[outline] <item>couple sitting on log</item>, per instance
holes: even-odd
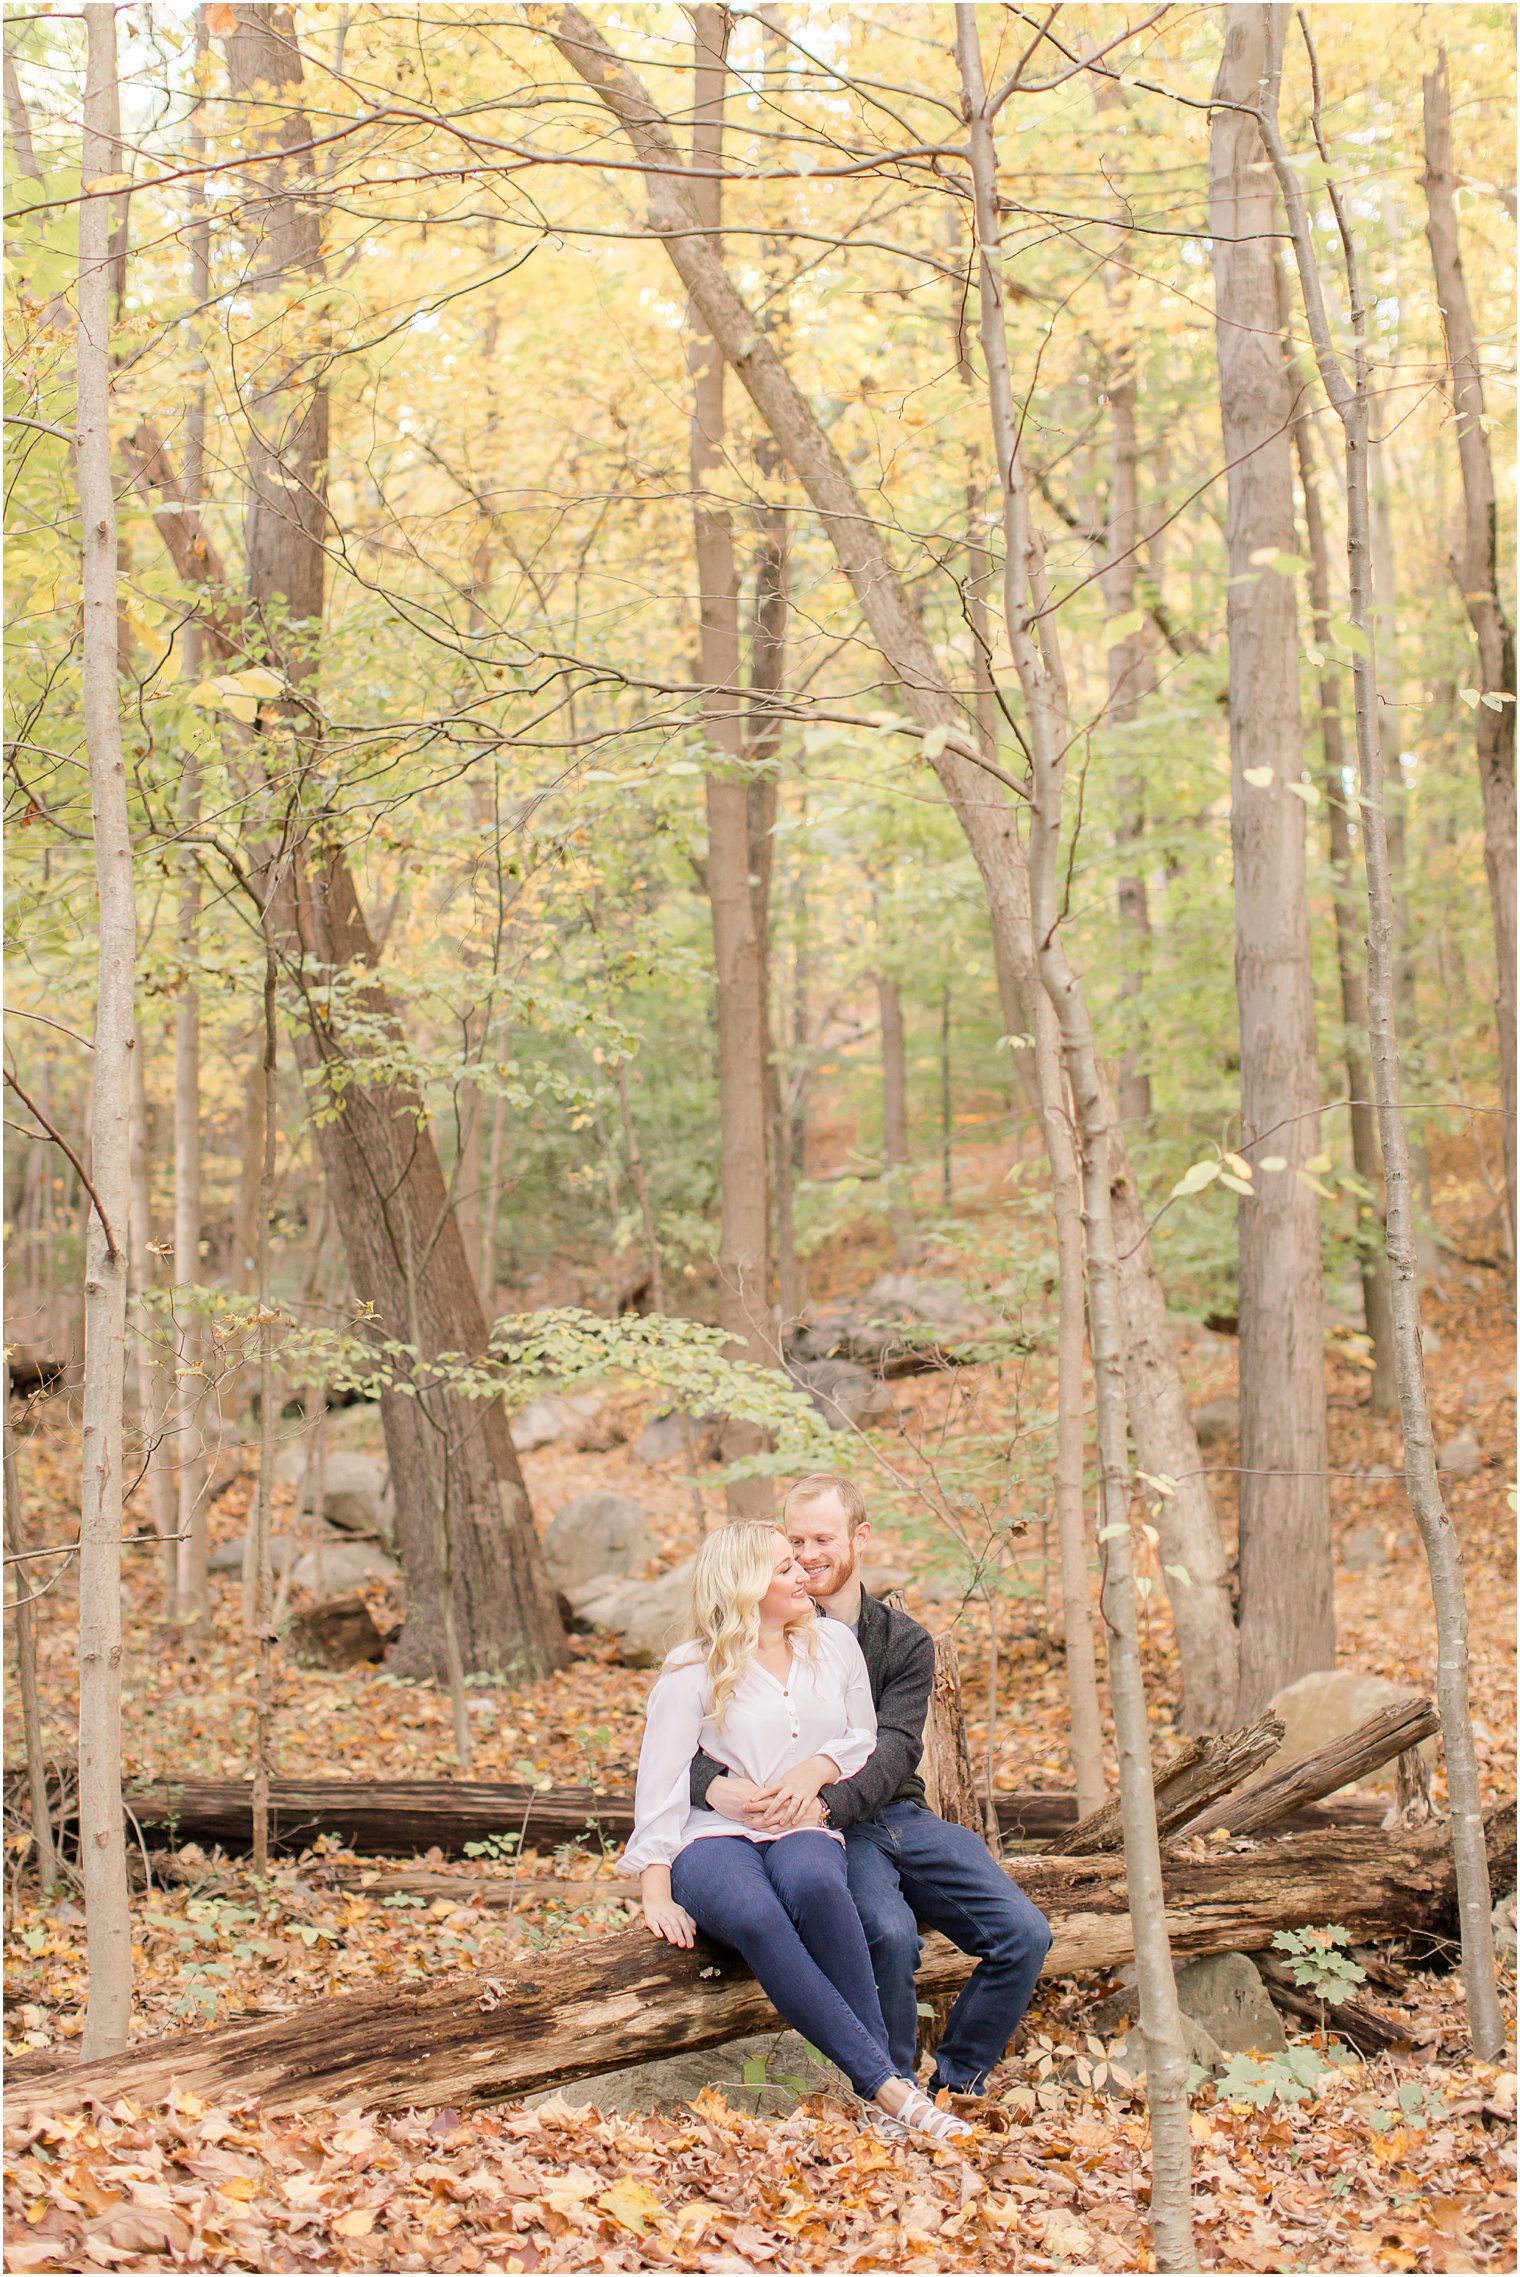
[[[1052,1938],[1046,1919],[1004,1874],[980,1836],[929,1811],[918,1772],[934,1669],[933,1641],[923,1627],[864,1592],[859,1565],[870,1532],[859,1488],[841,1476],[813,1474],[787,1494],[781,1531],[764,1524],[734,1523],[707,1538],[695,1564],[689,1639],[671,1652],[650,1698],[625,1872],[639,1874],[644,1918],[653,1935],[689,1947],[697,1930],[738,1950],[782,2016],[847,2074],[881,2132],[955,2140],[970,2132],[935,2094],[980,2094],[1028,2004]],[[956,2002],[939,2045],[927,2097],[916,2084],[918,1924],[933,1926],[980,1963]]]

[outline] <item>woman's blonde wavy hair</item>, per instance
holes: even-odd
[[[689,1604],[689,1634],[706,1665],[713,1684],[711,1719],[720,1728],[733,1693],[750,1666],[759,1642],[759,1606],[772,1581],[777,1528],[761,1521],[725,1524],[705,1539],[695,1562]],[[812,1607],[785,1626],[788,1640],[811,1654],[814,1648],[815,1614]]]

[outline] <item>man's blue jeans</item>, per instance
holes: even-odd
[[[917,2034],[917,1998],[914,1977],[920,1950],[919,1924],[938,1931],[980,1961],[953,2008],[938,2048],[931,2090],[980,2093],[1029,2004],[1052,1938],[1047,1920],[1004,1873],[980,1836],[911,1802],[898,1802],[845,1831],[848,1883],[863,1922],[894,2067],[913,2077]]]

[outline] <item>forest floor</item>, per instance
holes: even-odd
[[[57,2119],[7,2137],[7,2266],[16,2269],[881,2269],[973,2271],[1146,2268],[1144,2103],[1087,2083],[1102,2046],[1088,2020],[1114,1979],[1047,1982],[995,2084],[1008,2130],[984,2137],[969,2160],[881,2144],[838,2111],[768,2123],[713,2096],[676,2117],[606,2118],[559,2104],[378,2120],[353,2109],[294,2120],[198,2105]],[[1499,2068],[1470,2059],[1457,1975],[1389,1948],[1410,1972],[1410,2055],[1332,2063],[1301,2101],[1200,2089],[1192,2115],[1200,2265],[1247,2270],[1481,2270],[1514,2268],[1514,1957],[1503,1975],[1512,2050]],[[244,1862],[186,1850],[136,1903],[137,2036],[433,1974],[510,1971],[514,1958],[623,1926],[631,1912],[610,1860],[571,1846],[518,1859],[424,1860],[457,1894],[367,1893],[362,1879],[417,1860],[356,1858],[325,1839],[255,1883]],[[1473,1697],[1487,1804],[1515,1789],[1515,1534],[1508,1489],[1514,1432],[1513,1316],[1475,1233],[1477,1199],[1456,1188],[1441,1197],[1452,1250],[1427,1304],[1437,1442],[1471,1433],[1484,1458],[1475,1476],[1445,1482],[1464,1552],[1472,1623]],[[1341,1664],[1433,1689],[1436,1649],[1421,1551],[1403,1499],[1397,1418],[1372,1418],[1345,1340],[1327,1342]],[[998,1611],[995,1724],[989,1729],[986,1611],[947,1582],[933,1535],[908,1523],[877,1535],[871,1562],[933,1628],[957,1619],[973,1747],[1000,1787],[1065,1785],[1063,1660],[1046,1618],[1039,1542],[1023,1538]],[[252,1649],[240,1634],[236,1579],[214,1579],[213,1634],[193,1657],[157,1622],[155,1558],[141,1549],[128,1556],[123,1721],[129,1776],[247,1775],[252,1725]],[[473,1689],[474,1777],[631,1786],[649,1677],[584,1639],[570,1667],[535,1686]],[[455,1769],[446,1700],[367,1668],[335,1675],[279,1658],[274,1766],[284,1774],[444,1777]],[[80,2032],[86,1953],[77,1892],[45,1907],[10,1835],[4,2041],[10,2053],[68,2042]],[[610,1393],[585,1447],[550,1446],[523,1461],[541,1520],[590,1486],[633,1493],[651,1513],[661,1566],[692,1551],[697,1525],[680,1465],[646,1466],[632,1450],[648,1401]],[[78,1452],[62,1402],[45,1402],[20,1448],[31,1542],[71,1538]],[[48,1750],[71,1755],[75,1608],[68,1576],[38,1604]],[[966,1420],[961,1381],[927,1376],[893,1386],[905,1443],[930,1444]],[[1049,1399],[1048,1366],[1039,1356],[977,1375],[977,1430]],[[1175,1739],[1180,1697],[1165,1605],[1156,1598],[1145,1641],[1158,1753]],[[1233,1390],[1234,1343],[1215,1335],[1195,1342],[1189,1390],[1199,1402]],[[213,1540],[240,1536],[253,1478],[240,1471],[214,1505]],[[471,1897],[517,1871],[537,1881],[508,1914]],[[1233,1506],[1228,1445],[1212,1453],[1227,1519]],[[21,1740],[7,1669],[9,1761]]]

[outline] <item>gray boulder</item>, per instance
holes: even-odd
[[[648,1561],[651,1552],[647,1512],[635,1499],[618,1493],[590,1491],[575,1496],[550,1522],[543,1539],[544,1561],[551,1586],[569,1595],[575,1588],[599,1577],[629,1576]]]
[[[1385,1707],[1421,1696],[1415,1688],[1380,1677],[1345,1669],[1312,1671],[1278,1693],[1269,1705],[1284,1720],[1285,1736],[1281,1749],[1264,1769],[1283,1766],[1295,1758],[1341,1737]],[[1393,1792],[1397,1783],[1392,1761],[1359,1783],[1376,1792]],[[1420,1751],[1431,1764],[1435,1763],[1434,1741],[1426,1741]]]
[[[1288,2044],[1281,2018],[1254,1963],[1242,1952],[1228,1952],[1182,1963],[1175,1971],[1179,2007],[1227,2054],[1282,2051]]]
[[[1228,2067],[1229,2055],[1213,2038],[1205,2026],[1183,2010],[1180,2019],[1185,2052],[1189,2061],[1208,2073],[1221,2073]],[[1111,2060],[1123,2069],[1139,2087],[1144,2088],[1145,2053],[1142,2035],[1137,2023],[1111,2050]],[[1073,2067],[1066,2075],[1071,2081],[1078,2077]]]
[[[892,1397],[887,1385],[864,1368],[848,1360],[827,1359],[792,1364],[788,1372],[809,1397],[832,1431],[867,1427],[892,1411]]]
[[[292,1586],[334,1596],[357,1590],[363,1582],[371,1580],[389,1584],[399,1580],[402,1568],[381,1546],[371,1542],[333,1537],[306,1551],[297,1561],[291,1573]]]
[[[1389,1562],[1382,1529],[1374,1525],[1366,1525],[1354,1529],[1345,1536],[1340,1548],[1339,1561],[1344,1570],[1352,1573],[1385,1568]]]
[[[1240,1402],[1234,1395],[1223,1395],[1200,1406],[1193,1414],[1192,1419],[1200,1448],[1208,1448],[1238,1439],[1240,1427]]]
[[[1492,1919],[1496,1952],[1501,1965],[1515,1968],[1517,1954],[1517,1911],[1516,1898],[1513,1894],[1494,1905]]]
[[[211,1573],[241,1573],[243,1561],[243,1543],[241,1538],[212,1547],[207,1556],[207,1570]],[[291,1538],[283,1534],[271,1536],[269,1545],[271,1570],[278,1577],[284,1574],[294,1554],[295,1546]]]
[[[709,2088],[718,2088],[732,2108],[766,2119],[789,2115],[802,2094],[826,2091],[853,2103],[849,2082],[830,2062],[814,2060],[800,2034],[786,2030],[749,2036],[723,2045],[633,2066],[554,2089],[571,2108],[593,2107],[605,2114],[673,2113]],[[765,2066],[765,2084],[747,2084],[744,2070]],[[527,2098],[529,2108],[550,2099],[547,2093]]]
[[[578,1618],[618,1638],[624,1663],[637,1667],[657,1667],[674,1644],[682,1641],[694,1558],[649,1581],[637,1581],[605,1574],[563,1592]]]
[[[692,1452],[695,1459],[710,1460],[716,1456],[719,1419],[709,1415],[693,1416],[679,1408],[669,1408],[653,1416],[646,1422],[634,1447],[637,1458],[650,1465],[686,1454],[688,1429],[691,1434]]]
[[[1476,1476],[1482,1467],[1482,1451],[1476,1439],[1471,1433],[1459,1433],[1438,1450],[1437,1465],[1440,1472],[1458,1478],[1470,1478]]]
[[[996,1325],[994,1314],[974,1300],[960,1282],[951,1278],[936,1278],[906,1271],[880,1275],[868,1292],[868,1302],[883,1311],[906,1316],[931,1329],[945,1344],[968,1340]]]
[[[552,1396],[535,1399],[519,1414],[511,1419],[510,1427],[514,1444],[519,1454],[533,1452],[544,1446],[567,1441],[575,1442],[585,1435],[599,1409],[600,1401],[592,1395]]]
[[[377,1456],[357,1450],[328,1447],[322,1467],[322,1516],[327,1524],[348,1533],[373,1535],[392,1547],[395,1539],[394,1503],[390,1488],[388,1463]],[[276,1460],[276,1482],[297,1485],[297,1509],[315,1513],[316,1470],[305,1444],[287,1447]]]

